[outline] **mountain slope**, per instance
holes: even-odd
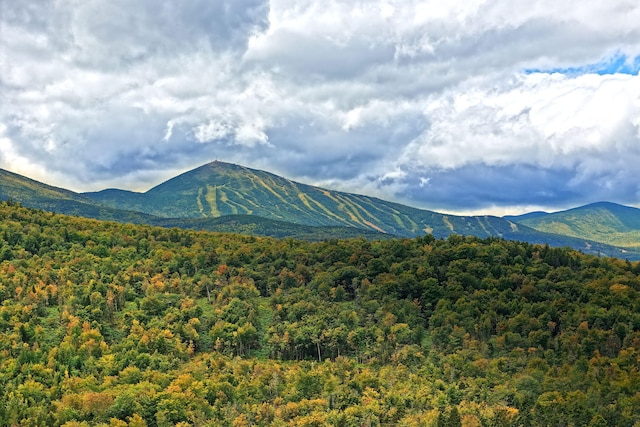
[[[103,220],[111,220],[141,224],[151,224],[156,220],[153,216],[139,212],[116,209],[103,205],[87,197],[69,190],[51,186],[25,177],[5,170],[0,169],[0,200],[12,199],[19,202],[25,206],[42,210]]]
[[[154,228],[55,215],[0,202],[0,228],[0,426],[248,426],[366,426],[639,426],[640,318],[639,265],[585,256],[570,250],[499,240],[461,237],[444,241],[427,238],[381,241],[349,240],[315,243]]]
[[[156,220],[153,225],[171,228],[175,227],[186,229],[209,231],[281,238],[291,238],[309,241],[321,241],[335,239],[357,238],[361,237],[371,240],[384,240],[394,238],[395,236],[375,231],[351,227],[325,226],[310,226],[268,219],[252,215],[229,215],[217,218],[206,218],[192,219],[188,218],[162,219]]]
[[[146,200],[144,194],[121,190],[110,189],[99,192],[106,197],[129,198],[128,209],[119,209],[102,203],[89,197],[64,189],[51,186],[5,170],[0,169],[0,200],[14,200],[27,207],[53,212],[96,219],[130,223],[222,232],[232,232],[250,235],[267,236],[282,238],[295,238],[311,241],[360,237],[371,239],[387,239],[395,236],[376,231],[349,227],[314,227],[267,219],[258,216],[234,215],[217,218],[162,218],[141,212]]]
[[[429,233],[441,239],[453,234],[487,237],[493,236],[535,243],[547,243],[552,246],[569,246],[585,252],[640,259],[640,250],[627,250],[586,239],[579,235],[572,237],[542,232],[529,227],[525,224],[492,216],[475,216],[471,217],[448,215],[414,208],[370,197],[328,190],[294,182],[266,172],[220,162],[213,162],[173,178],[144,193],[139,193],[114,189],[82,194],[46,185],[0,169],[0,199],[13,199],[34,208],[97,219],[172,227],[318,240],[361,236],[373,239],[396,236],[413,237]]]
[[[554,233],[583,238],[616,246],[632,248],[640,248],[640,209],[620,205],[608,202],[601,202],[558,212],[532,217],[511,217],[514,222],[531,227],[540,231]]]
[[[414,208],[370,197],[328,190],[291,181],[270,173],[221,162],[213,162],[173,178],[144,193],[135,193],[112,189],[84,195],[113,208],[136,210],[163,217],[210,218],[239,214],[254,215],[270,219],[314,226],[345,226],[356,227],[409,237],[430,233],[437,237],[444,237],[453,233],[473,235],[482,237],[495,236],[526,239],[536,232],[500,218],[490,216],[468,217],[449,215]]]
[[[483,237],[498,236],[506,239],[549,244],[555,246],[568,246],[587,252],[619,256],[623,253],[617,248],[587,240],[580,236],[566,236],[542,232],[529,227],[525,224],[493,216],[476,216],[468,217],[444,214],[415,208],[371,197],[329,190],[295,182],[267,172],[227,163],[216,161],[184,173],[161,184],[144,193],[110,189],[84,195],[113,208],[136,210],[161,217],[174,218],[183,218],[179,223],[191,228],[200,221],[206,225],[206,219],[223,217],[229,215],[251,215],[273,220],[311,226],[353,227],[407,237],[419,236],[428,233],[440,238],[455,234]],[[623,255],[635,259],[635,254],[628,252]],[[535,217],[545,213],[536,213],[530,216]]]
[[[520,215],[510,215],[504,216],[501,218],[511,221],[521,223],[525,220],[537,218],[550,214],[548,212],[540,211],[532,211],[534,212],[530,212]]]
[[[583,239],[579,236],[570,237],[542,232],[513,221],[493,216],[476,216],[468,217],[444,214],[415,208],[370,197],[324,189],[291,181],[267,172],[216,161],[179,175],[143,193],[111,189],[84,195],[113,208],[142,211],[156,216],[182,218],[168,223],[187,228],[214,227],[211,218],[223,218],[229,215],[247,215],[308,226],[353,227],[407,237],[419,236],[428,233],[440,238],[455,234],[483,237],[497,236],[507,239],[549,244],[555,246],[568,246],[587,252],[635,258],[635,254],[622,252],[617,248]],[[266,230],[263,223],[248,228]],[[545,213],[534,213],[533,217]],[[277,235],[270,231],[267,235]]]
[[[92,200],[77,193],[64,189],[47,185],[15,173],[0,169],[0,196],[4,199],[12,199],[19,200],[26,204],[39,204],[45,207],[48,203],[53,206],[65,201],[71,201],[79,203],[96,204]]]

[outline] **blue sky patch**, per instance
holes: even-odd
[[[529,69],[525,69],[525,74],[544,73],[551,74],[558,73],[574,77],[579,75],[590,74],[606,75],[613,74],[620,74],[637,75],[640,71],[640,55],[634,58],[630,58],[621,52],[618,52],[613,55],[598,62],[574,67],[542,69],[535,68]]]

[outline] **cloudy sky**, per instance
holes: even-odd
[[[640,4],[635,0],[165,0],[0,0],[0,167],[79,192],[114,187],[143,191],[170,177],[216,159],[267,170],[301,182],[389,199],[437,211],[511,213],[541,208],[554,210],[602,200],[640,206]]]

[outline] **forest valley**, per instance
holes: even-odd
[[[501,240],[452,235],[445,240],[429,236],[384,241],[330,240],[316,243],[103,222],[28,209],[14,202],[1,202],[0,213],[0,425],[13,426],[501,426],[640,426],[640,264],[585,255],[573,250]]]

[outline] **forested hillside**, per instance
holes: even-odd
[[[439,241],[430,236],[390,241],[334,240],[314,243],[101,222],[31,210],[9,202],[0,205],[0,425],[53,426],[383,426],[631,426],[640,424],[640,265],[615,259],[602,259],[570,250],[501,240],[454,236]]]

